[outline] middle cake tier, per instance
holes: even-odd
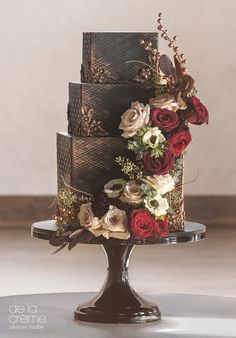
[[[121,115],[129,108],[132,102],[138,101],[144,104],[147,104],[150,98],[154,96],[154,88],[145,88],[139,85],[133,84],[104,84],[82,83],[69,83],[68,125],[68,133],[74,136],[118,136],[122,133],[119,129],[119,124],[121,119]]]

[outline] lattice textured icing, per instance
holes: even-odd
[[[155,48],[158,48],[158,33],[108,33],[92,33],[83,33],[83,52],[82,75],[82,82],[105,83],[119,83],[128,82],[132,80],[140,67],[140,63],[136,62],[128,63],[127,62],[136,60],[147,63],[147,55],[146,53],[140,44],[140,40],[144,39],[151,42]]]

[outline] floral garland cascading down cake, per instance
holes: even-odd
[[[83,33],[83,60],[81,72],[82,83],[69,83],[68,133],[57,133],[58,181],[57,212],[55,216],[58,229],[55,236],[51,240],[51,244],[64,247],[68,244],[70,249],[80,242],[88,242],[98,238],[109,241],[112,237],[118,240],[129,241],[135,239],[149,241],[168,236],[169,232],[184,231],[183,185],[183,155],[191,139],[189,124],[199,124],[208,123],[208,111],[197,97],[193,78],[187,73],[185,56],[180,52],[176,44],[176,36],[170,38],[163,25],[159,14],[158,29],[162,38],[166,40],[173,54],[173,63],[167,55],[158,52],[158,33]]]

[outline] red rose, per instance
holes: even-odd
[[[153,110],[151,114],[151,119],[154,125],[157,125],[159,128],[160,129],[165,132],[168,132],[178,127],[180,122],[178,115],[174,112],[167,109],[164,109],[158,108],[154,110]]]
[[[158,237],[167,237],[169,233],[168,223],[168,219],[166,216],[165,218],[158,220],[156,220],[156,231],[158,235]]]
[[[171,155],[170,151],[166,150],[164,154],[161,157],[157,158],[152,157],[149,152],[148,154],[144,155],[143,160],[145,168],[148,173],[148,174],[155,175],[155,174],[162,175],[167,174],[172,168],[174,163],[174,159],[172,153]]]
[[[155,220],[148,211],[141,209],[135,209],[131,214],[131,229],[130,227],[131,232],[135,237],[140,238],[147,238],[152,236],[159,237],[164,237],[168,236],[168,221],[166,217],[162,220]]]
[[[204,105],[197,97],[194,96],[188,99],[187,106],[188,106],[186,110],[184,111],[185,119],[189,122],[193,124],[200,125],[204,123],[208,124],[209,119],[209,115],[208,111]]]
[[[183,130],[179,132],[178,132],[168,139],[168,148],[171,153],[176,157],[180,155],[185,149],[191,141],[191,135],[189,131],[187,130]]]

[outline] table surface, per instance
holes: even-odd
[[[143,296],[158,304],[162,312],[162,320],[156,322],[144,324],[101,324],[81,322],[73,319],[73,312],[77,305],[85,302],[93,297],[94,293],[56,293],[54,294],[43,294],[2,297],[0,299],[0,338],[6,338],[10,337],[25,338],[31,337],[38,338],[106,338],[141,338],[162,338],[171,337],[198,338],[202,337],[209,338],[213,338],[236,337],[236,298],[231,298],[199,295],[179,294],[154,294]],[[20,320],[24,322],[24,324],[19,324]],[[38,319],[42,322],[37,324]]]
[[[108,240],[101,236],[97,238],[96,237],[90,240],[89,243],[84,244],[98,244],[115,245],[113,244],[125,245],[129,244],[136,245],[144,245],[167,244],[172,244],[188,242],[193,242],[201,240],[205,238],[206,229],[205,225],[193,222],[185,221],[185,227],[184,231],[174,232],[169,233],[169,237],[159,238],[154,240],[146,239],[135,239],[131,238],[127,240],[122,240],[111,238]],[[31,236],[40,239],[49,240],[53,234],[55,234],[57,227],[55,220],[48,220],[34,223],[31,228]]]

